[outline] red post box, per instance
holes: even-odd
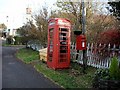
[[[48,22],[48,38],[47,53],[47,66],[54,69],[67,68],[70,66],[70,36],[71,24],[69,20],[61,18],[52,18],[54,19],[50,19]]]
[[[85,35],[77,35],[76,38],[76,49],[79,50],[86,50],[86,39]]]

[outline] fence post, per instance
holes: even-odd
[[[71,51],[70,49],[71,53],[70,51],[71,55],[71,60],[75,59],[73,57],[74,55],[73,54],[75,49],[74,48],[74,42],[71,43],[71,49],[70,47]]]
[[[90,62],[89,58],[89,55],[90,43],[88,43],[87,46],[87,64],[90,64],[89,60]]]
[[[88,52],[89,52],[90,44],[89,42],[87,45],[87,55],[87,57],[89,53]]]
[[[105,45],[107,44],[101,45],[103,44],[97,44],[93,45],[93,43],[90,44],[89,42],[87,45],[87,51],[86,49],[87,53],[86,52],[88,59],[87,57],[88,61],[87,59],[87,65],[99,68],[109,68],[111,62],[111,58],[117,54],[115,54],[117,49],[118,50],[119,50],[118,54],[120,54],[120,44],[117,48],[116,50],[116,45],[114,44],[112,48],[111,45],[112,44]],[[76,63],[79,63],[83,65],[83,62],[81,61],[83,57],[80,56],[83,56],[82,54],[77,53],[76,48],[76,46],[74,42],[71,47],[73,49],[71,50],[72,58],[74,58],[74,60],[77,56],[78,55],[77,61],[79,57],[79,55],[81,59],[81,60]],[[104,56],[105,53],[104,52],[107,52],[107,57],[101,58],[97,55],[96,56],[93,52],[96,47],[98,53],[98,50],[101,54],[100,50],[102,49],[104,51],[102,57],[103,56]],[[120,55],[118,56],[119,64],[119,69],[120,67]],[[99,50],[98,48],[99,46]],[[102,60],[103,59],[105,60]]]
[[[119,44],[119,48],[118,51],[119,49],[118,53],[118,57],[119,65],[119,70],[120,68],[120,46]]]
[[[107,61],[107,67],[109,67],[111,62],[110,60],[111,58],[110,47],[110,42],[108,45],[108,51],[109,57]]]
[[[118,51],[119,54],[118,55],[120,56],[120,44],[119,47],[119,53]]]
[[[92,49],[93,51],[93,42],[91,45],[91,52],[93,55]]]
[[[90,49],[91,49],[90,59],[90,63],[92,66],[93,60],[93,44],[92,42]]]
[[[116,47],[114,43],[113,50],[113,58],[115,55],[115,49]]]
[[[108,51],[110,51],[110,42],[108,45]]]

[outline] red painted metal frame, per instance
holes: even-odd
[[[49,20],[48,23],[48,42],[47,57],[47,66],[54,69],[68,68],[70,65],[70,39],[71,25],[70,21],[66,19],[62,18],[53,18]],[[64,45],[65,44],[60,44],[62,43],[64,42],[61,42],[65,40],[60,40],[60,36],[61,38],[60,34],[61,35],[66,35],[65,38],[66,38],[64,43],[67,43]],[[61,53],[63,49],[64,52],[67,52],[65,53]],[[64,37],[64,36],[62,36],[63,39]],[[66,33],[65,31],[66,29]],[[63,32],[65,33],[62,33]]]

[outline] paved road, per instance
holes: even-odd
[[[39,73],[30,65],[25,64],[19,60],[15,57],[15,53],[18,48],[19,47],[13,48],[15,47],[2,47],[2,72],[3,72],[2,75],[2,88],[59,88],[61,87],[57,85],[52,82],[46,78],[41,74]]]

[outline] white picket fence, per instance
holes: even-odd
[[[88,43],[87,46],[87,65],[90,66],[98,68],[109,68],[111,62],[111,58],[116,55],[118,57],[119,63],[120,61],[120,44],[119,46],[113,45],[113,46],[109,44],[110,45],[103,44],[105,45],[99,44],[95,44],[91,43],[93,44]],[[83,52],[79,50],[79,51],[78,53],[76,49],[76,45],[75,43],[71,43],[71,60],[74,62],[81,64],[83,64]],[[39,50],[44,48],[44,47],[40,45],[40,43],[34,41],[30,41],[27,45],[27,47],[32,48],[34,50],[39,51]]]
[[[90,66],[98,68],[109,68],[111,62],[111,58],[116,55],[118,57],[119,63],[120,61],[120,44],[119,46],[113,45],[113,46],[109,44],[110,45],[103,44],[105,45],[99,44],[95,44],[91,43],[93,44],[88,43],[87,46],[87,65]],[[75,43],[72,43],[71,46],[71,60],[74,62],[76,62],[80,64],[83,64],[83,55],[82,51],[77,52]]]

